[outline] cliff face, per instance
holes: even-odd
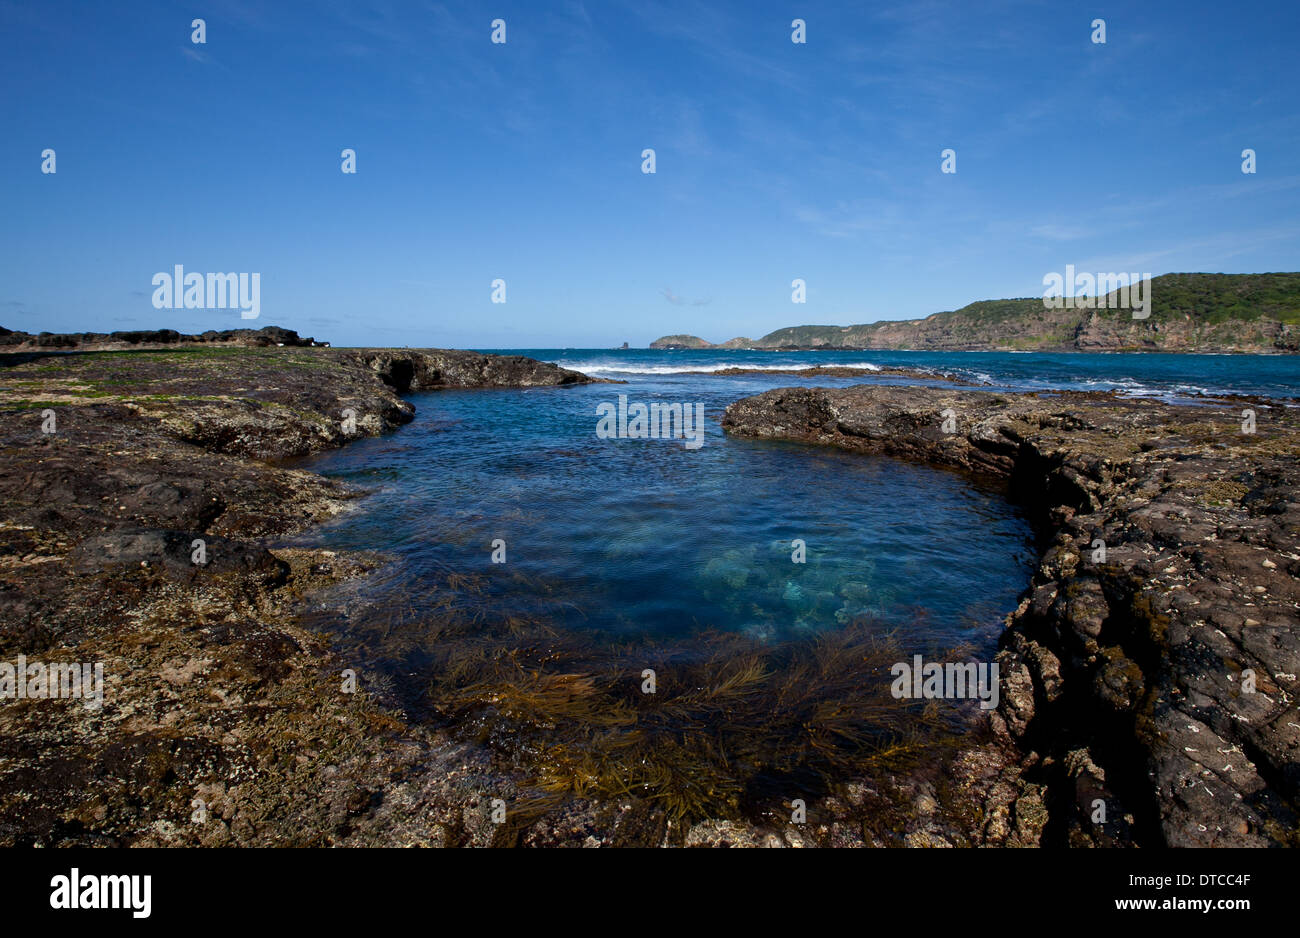
[[[1300,352],[1300,273],[1241,275],[1209,274],[1169,274],[1153,278],[1149,285],[1150,308],[1148,317],[1136,320],[1131,309],[1074,307],[1046,308],[1041,297],[980,301],[954,311],[937,313],[923,319],[880,322],[848,326],[800,326],[781,328],[746,346],[770,349],[825,348],[960,351],[1030,350],[1051,351]],[[678,335],[653,343],[651,347],[727,347],[692,344],[658,344],[678,339],[704,340]]]
[[[1143,322],[1104,316],[1107,311],[1091,311],[1076,327],[1072,348],[1082,351],[1110,351],[1136,348],[1145,350],[1223,352],[1300,352],[1300,325],[1272,319],[1240,320],[1236,319],[1215,323],[1199,321],[1191,315],[1172,316],[1160,321]]]

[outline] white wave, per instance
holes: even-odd
[[[1029,389],[1055,391],[1069,390],[1088,391],[1113,391],[1123,397],[1163,400],[1171,400],[1200,395],[1210,397],[1244,393],[1238,390],[1191,384],[1153,384],[1129,377],[1096,377],[1079,379],[1053,381],[1048,379],[1010,380],[1006,383],[1013,385],[1019,384]]]
[[[757,372],[791,371],[817,367],[850,368],[872,371],[882,370],[876,364],[865,362],[823,364],[817,365],[799,362],[774,365],[754,365],[736,362],[716,363],[700,363],[676,366],[650,366],[620,363],[605,364],[566,360],[560,360],[555,363],[562,367],[593,375],[608,374],[634,374],[657,375],[700,373],[714,374],[729,369],[740,368]]]

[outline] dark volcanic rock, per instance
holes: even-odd
[[[404,725],[366,692],[341,691],[345,662],[297,619],[304,592],[363,574],[378,562],[372,557],[274,546],[271,540],[332,517],[360,492],[342,483],[264,461],[311,452],[395,429],[415,412],[396,392],[415,388],[556,386],[586,381],[582,375],[530,360],[462,352],[307,349],[198,347],[120,352],[25,352],[0,357],[0,661],[100,663],[104,670],[104,706],[93,710],[78,700],[0,700],[0,845],[281,844],[488,842],[497,826],[486,822],[471,834],[462,818],[498,791],[500,779],[475,770],[482,758],[425,727]]]
[[[261,588],[273,588],[285,583],[289,567],[262,547],[198,532],[151,529],[133,530],[127,529],[91,537],[81,542],[69,557],[71,569],[78,573],[98,573],[116,566],[137,567],[154,567],[168,574],[188,578],[201,572],[210,576],[231,575],[248,579]],[[194,559],[198,540],[202,542],[202,563]]]
[[[95,412],[97,420],[109,414],[86,410],[86,404],[119,404],[142,424],[153,424],[165,435],[192,443],[207,451],[269,459],[298,456],[345,444],[349,439],[389,432],[412,418],[415,407],[397,395],[406,391],[445,388],[506,387],[518,388],[555,387],[599,380],[550,364],[515,356],[498,356],[451,350],[392,350],[191,348],[120,353],[115,351],[37,356],[30,354],[0,355],[0,395],[0,408],[8,401],[32,409],[32,419],[45,407],[54,408],[61,424]]]
[[[1042,553],[1032,586],[1009,621],[999,656],[1004,687],[994,725],[1029,753],[1047,785],[1051,817],[1045,835],[1070,842],[1237,846],[1296,843],[1300,800],[1300,579],[1300,415],[1276,402],[1240,399],[1187,407],[1099,394],[1007,394],[915,388],[860,387],[845,389],[783,389],[744,399],[729,407],[722,424],[731,434],[805,441],[915,460],[1003,479],[1039,524]],[[1243,433],[1243,410],[1256,412],[1257,432]],[[1105,803],[1107,822],[1090,820],[1098,801]]]
[[[379,375],[384,383],[400,393],[441,388],[508,387],[545,387],[597,382],[606,383],[605,379],[593,379],[583,374],[521,356],[486,355],[461,350],[368,350],[340,351],[336,353],[341,360],[361,363]]]

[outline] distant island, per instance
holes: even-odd
[[[755,340],[740,337],[718,344],[687,334],[665,336],[649,344],[654,349],[837,349],[965,351],[1127,351],[1284,353],[1300,351],[1300,273],[1225,274],[1175,273],[1152,278],[1149,286],[1150,316],[1135,320],[1130,309],[1113,308],[1046,307],[1042,297],[977,301],[954,311],[939,312],[925,318],[845,326],[815,325],[784,327]]]

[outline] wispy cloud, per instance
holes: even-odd
[[[1214,268],[1227,264],[1231,259],[1279,242],[1300,241],[1300,225],[1290,225],[1246,232],[1228,232],[1208,237],[1189,239],[1162,246],[1155,250],[1127,255],[1117,252],[1083,259],[1076,265],[1079,269],[1093,271],[1131,271],[1140,269],[1142,273],[1184,272],[1190,269],[1213,272]]]
[[[658,0],[621,0],[619,7],[639,20],[642,25],[654,34],[688,45],[718,67],[749,79],[757,79],[791,90],[805,88],[808,80],[797,71],[782,64],[779,58],[746,49],[738,39],[753,32],[754,18],[732,16],[720,9],[717,4],[694,3],[669,5]],[[773,19],[772,37],[779,36],[788,20]]]
[[[689,305],[695,307],[707,306],[713,302],[713,297],[697,298],[692,300],[688,297],[675,294],[670,288],[664,288],[659,291],[669,303],[679,306]]]

